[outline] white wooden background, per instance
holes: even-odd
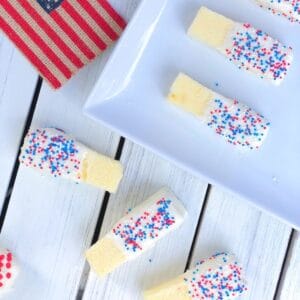
[[[234,252],[244,266],[250,289],[241,299],[264,300],[276,299],[287,300],[300,300],[300,234],[287,225],[253,207],[245,201],[190,175],[146,150],[91,121],[82,115],[81,110],[87,96],[109,55],[109,51],[82,71],[57,93],[53,91],[39,79],[37,74],[6,38],[0,34],[0,204],[2,208],[0,217],[1,243],[8,247],[17,255],[21,268],[21,273],[14,290],[4,299],[21,300],[63,300],[67,299],[104,300],[141,299],[141,290],[182,273],[199,259],[208,256],[217,250]],[[127,209],[143,201],[146,197],[164,185],[171,187],[183,201],[189,213],[188,221],[178,231],[164,239],[152,250],[135,261],[125,265],[103,280],[99,280],[91,273],[83,255],[84,251],[110,228],[124,213]],[[29,170],[19,166],[16,159],[24,133],[31,125],[60,127],[91,147],[110,156],[119,158],[126,167],[124,179],[117,194],[111,195],[90,187],[42,177]],[[140,0],[111,0],[112,4],[129,20]]]

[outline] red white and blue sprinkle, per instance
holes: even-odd
[[[44,129],[40,129],[30,130],[26,136],[19,159],[21,164],[24,164],[25,166],[40,170],[40,171],[49,173],[55,177],[61,176],[66,177],[71,177],[78,180],[80,179],[81,160],[79,147],[75,140],[69,137],[61,130],[53,128],[46,128]]]
[[[12,253],[12,252],[4,248],[0,248],[0,293],[1,295],[7,292],[7,290],[11,289],[13,285],[15,280],[17,277],[19,272],[19,268],[15,257]]]
[[[175,204],[171,199],[161,198],[155,202],[153,206],[146,208],[140,214],[128,216],[125,220],[119,222],[112,230],[113,235],[121,239],[123,244],[126,251],[134,253],[139,252],[146,250],[144,245],[149,243],[149,241],[155,240],[161,237],[161,235],[173,228],[173,227],[177,221],[175,214],[172,213],[170,207]]]
[[[293,59],[292,48],[286,46],[275,40],[261,30],[254,29],[250,24],[244,24],[236,23],[236,24],[229,39],[221,51],[234,63],[240,68],[255,73],[260,77],[271,81],[276,84],[280,84],[286,75],[291,65]]]
[[[287,19],[293,23],[295,22],[300,23],[300,0],[255,0],[260,6],[261,7],[266,9],[275,15],[286,17]]]
[[[247,290],[246,284],[242,277],[242,269],[234,259],[233,261],[233,257],[226,253],[219,253],[206,260],[203,260],[198,263],[195,269],[186,273],[184,280],[188,286],[188,293],[191,299],[206,300],[206,299],[215,300],[233,299],[240,296],[244,292]]]
[[[257,113],[247,106],[235,100],[228,99],[217,94],[211,102],[205,119],[207,125],[215,131],[219,135],[225,137],[228,142],[233,145],[247,148],[253,150],[251,149],[259,148],[263,142],[269,130],[270,124],[263,116]]]

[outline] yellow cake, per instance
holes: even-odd
[[[83,161],[82,172],[82,181],[108,191],[112,193],[116,192],[116,190],[123,175],[123,168],[120,162],[103,155],[91,150],[88,150],[85,156]]]
[[[223,45],[227,37],[230,32],[234,27],[234,22],[231,20],[223,16],[212,11],[205,7],[201,7],[196,17],[193,22],[188,31],[189,36],[196,39],[204,42],[213,47],[218,47]]]
[[[186,283],[184,279],[184,275],[182,275],[174,279],[164,283],[154,288],[144,292],[144,299],[147,300],[191,300],[191,297],[189,295],[188,285]]]
[[[185,110],[194,114],[198,116],[203,116],[209,103],[213,98],[213,92],[208,89],[200,84],[196,81],[181,72],[176,79],[171,87],[170,92],[168,96],[169,101]]]
[[[100,240],[89,249],[86,253],[86,258],[94,272],[96,272],[98,276],[103,277],[107,274],[111,273],[112,271],[125,262],[126,262],[127,258],[125,254],[112,238],[108,237],[104,237],[104,238]]]

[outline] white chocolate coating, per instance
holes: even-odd
[[[218,253],[207,259],[200,261],[194,269],[190,270],[174,279],[160,285],[144,292],[144,300],[202,300],[206,299],[215,300],[227,300],[234,299],[238,297],[247,290],[246,284],[242,273],[242,269],[238,264],[232,255],[225,253]]]
[[[287,47],[280,42],[274,39],[262,31],[254,28],[249,24],[244,24],[236,22],[234,27],[230,32],[223,46],[218,49],[220,52],[241,69],[248,71],[263,79],[265,79],[276,85],[280,85],[287,74],[293,60],[293,53],[291,48]]]
[[[129,211],[127,215],[122,218],[106,236],[108,238],[112,238],[124,253],[128,260],[136,257],[154,246],[156,242],[179,227],[182,223],[187,213],[182,205],[172,191],[164,188],[153,195],[140,205],[131,211]]]
[[[300,0],[255,0],[255,2],[263,8],[267,10],[272,12],[273,14],[283,16],[290,20],[292,22],[300,22]]]
[[[238,297],[246,290],[247,290],[245,281],[241,273],[241,269],[236,261],[234,256],[226,253],[220,253],[200,262],[195,269],[191,270],[184,274],[184,280],[188,286],[188,292],[191,299],[234,299]]]
[[[268,134],[270,123],[261,115],[257,113],[246,105],[236,100],[232,100],[214,92],[212,100],[208,104],[202,120],[219,135],[223,136],[229,143],[240,148],[257,149],[261,147]]]
[[[25,138],[21,153],[19,159],[21,163],[38,171],[43,174],[51,175],[55,177],[59,176],[77,181],[81,181],[81,176],[82,162],[87,152],[87,148],[70,137],[60,130],[53,128],[43,128],[41,129],[34,129],[29,131]]]

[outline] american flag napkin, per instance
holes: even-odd
[[[54,88],[60,88],[75,73],[82,67],[93,59],[102,52],[119,37],[125,27],[125,22],[121,16],[114,10],[107,0],[0,0],[0,27],[9,38],[24,54],[37,69],[43,78]]]

